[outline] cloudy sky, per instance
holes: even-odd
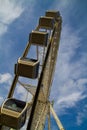
[[[19,57],[21,56],[28,40],[29,33],[35,28],[38,23],[38,21],[39,17],[44,15],[46,10],[59,10],[61,14],[63,22],[62,25],[62,29],[60,45],[59,49],[57,62],[56,69],[54,77],[53,85],[51,90],[50,101],[54,100],[54,108],[56,112],[59,116],[62,122],[65,129],[68,130],[86,130],[87,128],[87,66],[87,30],[87,1],[85,0],[45,0],[44,1],[40,0],[0,0],[0,105],[6,97],[10,88],[11,83],[14,76],[14,65]],[[26,96],[23,89],[18,88],[16,91],[16,94],[20,94],[20,98],[26,98]],[[51,126],[52,130],[58,130],[57,126],[52,116],[51,118]],[[47,128],[44,129],[47,130]]]

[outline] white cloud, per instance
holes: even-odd
[[[7,30],[7,26],[5,24],[1,23],[0,24],[0,36],[4,34]]]
[[[77,120],[77,124],[78,126],[82,124],[83,121],[82,121],[84,117],[84,114],[82,113],[78,113]]]
[[[0,104],[3,102],[4,98],[2,97],[0,97]]]
[[[76,119],[77,119],[76,123],[79,127],[81,125],[86,118],[87,116],[87,105],[85,105],[83,110],[80,112],[78,112]]]
[[[23,11],[23,9],[20,3],[14,0],[13,1],[7,0],[2,1],[4,0],[0,0],[0,35],[1,35],[7,31],[7,29],[8,25],[14,21],[14,20],[20,16]]]
[[[83,93],[79,92],[74,92],[76,93],[71,93],[69,96],[69,94],[64,97],[62,97],[57,101],[57,105],[63,108],[64,107],[65,108],[69,108],[75,106],[75,105],[78,101],[83,99],[87,97],[87,96],[81,94]]]
[[[0,72],[0,106],[5,99],[6,98],[10,88],[10,86],[12,82],[12,75],[10,73],[6,73],[2,74]]]
[[[12,75],[9,73],[3,73],[5,74],[0,74],[0,84],[7,83],[9,84],[12,80]]]
[[[71,2],[72,1],[64,0],[65,1],[61,0],[59,2],[59,4],[57,0],[56,0],[57,1],[53,4],[56,5],[58,7],[65,9],[70,6]]]

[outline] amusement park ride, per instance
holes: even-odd
[[[65,130],[64,129],[52,106],[52,104],[49,100],[50,93],[52,84],[55,67],[59,45],[61,31],[62,21],[59,11],[46,11],[45,16],[41,17],[40,17],[38,26],[37,26],[35,30],[32,31],[29,36],[29,40],[24,51],[23,55],[18,59],[16,65],[15,63],[14,71],[15,75],[12,84],[7,98],[2,104],[0,110],[0,130],[18,130],[22,128],[27,121],[25,130],[44,130],[46,119],[48,119],[48,130],[51,130],[50,115],[51,112],[58,126],[58,129],[63,130]],[[27,90],[27,92],[32,94],[32,100],[27,102],[23,101],[13,98],[13,96],[16,86],[17,88],[17,83],[19,84]],[[29,58],[28,54],[32,46],[35,47],[35,52],[33,52],[35,56],[34,58]],[[27,83],[24,82],[24,78],[25,80],[26,78],[33,81],[35,85]],[[18,77],[22,77],[23,82],[22,80]]]

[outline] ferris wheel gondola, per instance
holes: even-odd
[[[9,98],[11,99],[6,99],[3,103],[1,107],[1,124],[3,125],[7,125],[5,126],[11,127],[16,129],[20,129],[24,124],[26,120],[27,109],[28,105],[26,102],[15,99],[13,98]]]
[[[35,59],[23,58],[24,57],[20,58],[19,57],[17,64],[15,64],[15,74],[20,76],[34,79],[38,77],[39,63],[39,61]]]

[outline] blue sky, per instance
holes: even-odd
[[[0,105],[4,99],[5,99],[7,95],[14,76],[14,65],[19,57],[21,56],[28,40],[29,33],[33,30],[34,30],[38,22],[39,17],[44,15],[46,10],[59,10],[61,14],[63,23],[62,24],[62,29],[60,45],[59,49],[57,62],[56,69],[54,77],[53,85],[51,91],[50,100],[54,100],[54,108],[56,112],[59,116],[62,122],[65,129],[68,130],[86,130],[87,128],[87,42],[87,6],[87,1],[85,0],[45,0],[44,1],[40,0],[18,0],[20,1],[14,0],[0,0]],[[19,94],[21,99],[26,97],[26,91],[24,94],[24,89],[20,89],[19,87],[16,91],[16,94]],[[52,130],[58,130],[57,126],[52,116],[51,119],[51,124]]]

